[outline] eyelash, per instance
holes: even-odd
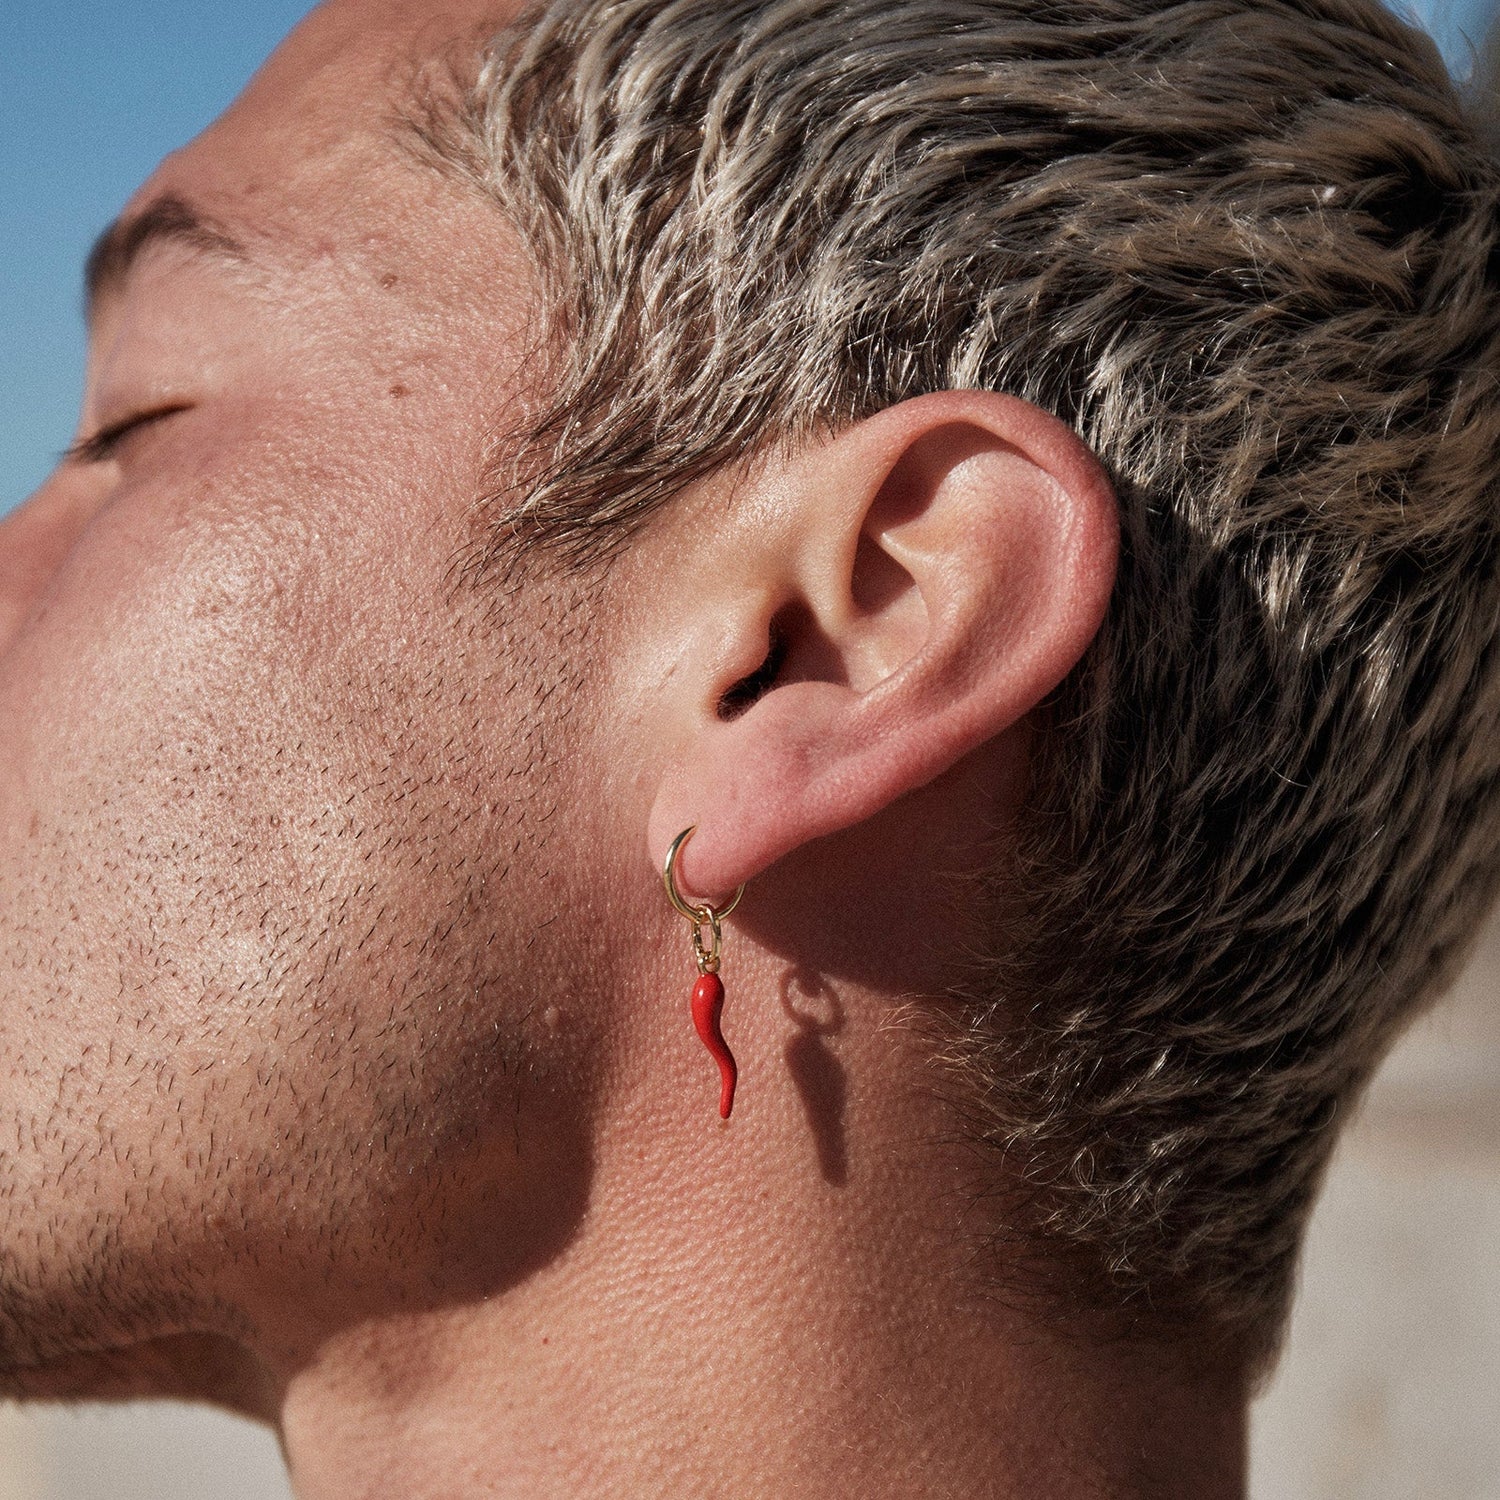
[[[111,458],[122,441],[133,432],[188,409],[186,405],[179,404],[139,413],[110,424],[91,435],[72,444],[62,453],[65,461],[93,464],[104,462]]]

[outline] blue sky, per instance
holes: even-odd
[[[223,109],[274,45],[309,7],[309,0],[190,0],[89,0],[66,7],[6,0],[0,14],[0,349],[0,514],[38,484],[72,434],[84,351],[78,307],[78,274],[91,241],[166,152],[188,139]],[[1467,65],[1466,33],[1477,40],[1500,0],[1424,0],[1419,7],[1460,73]]]

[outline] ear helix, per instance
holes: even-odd
[[[692,924],[692,941],[699,974],[691,995],[691,1013],[696,1032],[719,1066],[721,1087],[719,1111],[722,1119],[730,1118],[737,1080],[737,1064],[721,1032],[720,1023],[725,990],[718,973],[722,941],[721,921],[738,905],[745,888],[743,883],[725,905],[717,908],[708,902],[693,904],[684,899],[677,886],[675,867],[681,850],[696,828],[693,824],[674,838],[663,866],[663,881],[671,904]],[[709,930],[709,940],[705,946],[703,928]]]

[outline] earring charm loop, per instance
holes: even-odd
[[[722,942],[722,932],[719,915],[712,907],[706,907],[707,917],[706,924],[694,922],[692,940],[699,974],[718,973]],[[702,935],[703,925],[707,925],[710,932],[710,944],[705,948]]]

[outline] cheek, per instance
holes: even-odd
[[[578,1085],[568,1070],[601,1053],[583,1000],[557,1036],[529,1018],[538,993],[559,994],[578,966],[579,938],[558,915],[585,909],[593,887],[573,888],[561,824],[583,797],[572,743],[588,716],[571,711],[584,618],[569,598],[549,605],[531,590],[498,621],[483,607],[449,608],[450,532],[394,477],[371,483],[307,463],[294,472],[196,476],[190,499],[121,492],[91,523],[55,580],[48,605],[0,664],[0,1131],[26,1149],[0,1158],[0,1244],[7,1197],[62,1238],[89,1244],[103,1218],[148,1239],[168,1220],[194,1256],[203,1235],[238,1234],[254,1244],[247,1260],[277,1270],[335,1219],[355,1243],[376,1244],[417,1207],[463,1242],[513,1256],[534,1253],[525,1233],[496,1230],[498,1209],[537,1190],[556,1218],[517,1217],[545,1242],[571,1219]],[[545,1161],[517,1154],[519,1122],[554,1106],[554,1077],[568,1103],[531,1132],[551,1144]],[[130,1193],[148,1195],[152,1213],[130,1217]]]
[[[105,1093],[111,1040],[124,1036],[135,1065],[185,1075],[222,1066],[227,1046],[250,1048],[269,1015],[265,1004],[293,990],[320,934],[359,912],[350,890],[375,884],[360,830],[389,820],[371,787],[372,746],[387,736],[368,668],[422,623],[412,604],[435,570],[426,558],[375,556],[376,533],[316,503],[318,490],[294,473],[237,474],[221,482],[195,474],[190,505],[165,487],[152,495],[122,489],[93,521],[53,580],[46,606],[0,663],[0,936],[8,978],[0,1014],[0,1063],[29,1056],[39,1090],[65,1073]],[[396,709],[413,690],[391,682],[382,696]],[[360,581],[379,575],[379,614]]]
[[[339,1007],[394,991],[412,1008],[450,986],[495,997],[493,974],[458,972],[473,952],[500,971],[556,906],[559,875],[541,853],[559,803],[570,804],[567,709],[576,670],[551,637],[582,640],[577,609],[527,596],[507,623],[448,606],[452,534],[394,468],[376,483],[306,461],[284,471],[195,476],[190,497],[122,492],[95,519],[54,581],[48,606],[0,663],[0,942],[8,951],[9,988],[0,1011],[0,1048],[14,1058],[28,1027],[41,1047],[75,1055],[126,1029],[161,1067],[220,1069],[228,1050],[315,1071],[338,1051]]]

